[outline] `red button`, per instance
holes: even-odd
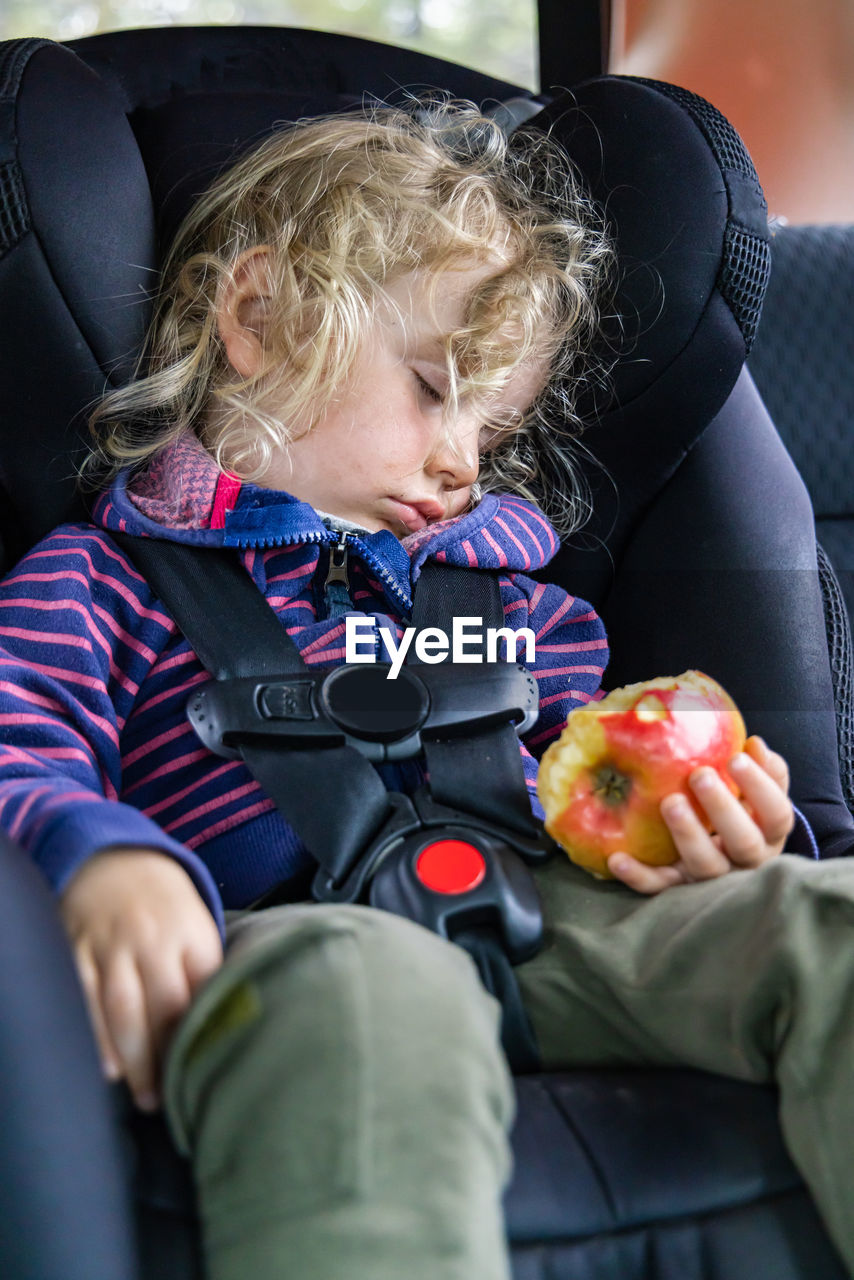
[[[426,887],[437,892],[448,894],[459,894],[477,887],[483,880],[486,874],[486,863],[480,851],[470,843],[454,839],[445,839],[430,844],[419,854],[415,866],[417,877]]]

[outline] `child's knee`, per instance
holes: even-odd
[[[425,1092],[435,1108],[449,1105],[443,1091],[456,1089],[456,1105],[487,1105],[504,1127],[512,1112],[512,1090],[499,1045],[499,1007],[483,988],[470,958],[459,948],[405,919],[371,908],[323,906],[277,908],[240,929],[223,968],[204,989],[179,1030],[169,1056],[166,1093],[177,1141],[187,1151],[195,1145],[193,1129],[210,1093],[227,1078],[229,1092],[241,1095],[245,1122],[263,1124],[266,1100],[285,1089],[303,1112],[328,1113],[330,1096],[343,1100],[342,1115],[365,1104],[368,1092],[379,1091],[389,1106],[395,1097],[401,1110],[408,1111],[414,1098]]]
[[[281,1008],[290,1025],[297,1005],[306,1010],[306,1022],[330,1022],[332,1007],[343,1005],[360,1015],[364,1023],[394,1024],[401,1033],[406,1027],[439,1033],[444,1029],[460,1034],[460,1019],[465,1019],[465,1030],[488,1040],[498,1034],[499,1007],[485,992],[471,958],[461,948],[403,917],[369,907],[324,905],[277,908],[243,920],[229,947],[226,970],[233,970],[237,982],[245,978],[267,993],[265,1008],[273,1015]],[[234,982],[224,975],[228,987]]]
[[[846,858],[817,861],[794,854],[783,854],[751,873],[760,902],[776,912],[786,927],[792,915],[805,914],[812,918],[822,917],[828,926],[836,916],[845,920],[849,927],[854,921],[854,862]]]

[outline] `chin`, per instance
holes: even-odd
[[[396,532],[388,522],[380,518],[363,513],[355,513],[342,510],[334,511],[321,505],[321,510],[330,515],[354,525],[370,533],[374,533],[384,529],[391,529]]]
[[[397,523],[384,519],[370,519],[366,518],[357,522],[371,533],[386,531],[393,533],[397,538],[402,538],[408,535],[410,531],[402,524]]]

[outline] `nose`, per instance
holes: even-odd
[[[477,480],[480,464],[479,450],[480,424],[472,424],[443,430],[425,468],[429,474],[439,477],[447,488],[457,489],[472,485]]]

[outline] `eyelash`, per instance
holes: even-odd
[[[436,404],[443,404],[443,397],[441,393],[421,376],[420,374],[413,370],[413,374],[420,389],[430,400]]]

